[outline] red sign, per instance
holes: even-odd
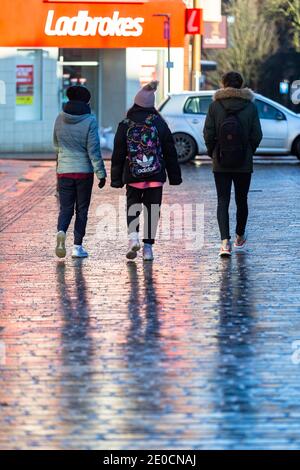
[[[34,65],[17,65],[16,72],[16,105],[33,105],[34,87]]]
[[[186,16],[185,33],[190,35],[203,34],[203,10],[198,8],[195,8],[191,9],[186,9]]]
[[[17,84],[24,85],[33,85],[33,65],[17,65],[16,76]]]

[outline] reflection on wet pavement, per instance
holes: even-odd
[[[87,236],[89,259],[57,261],[52,254],[57,208],[53,193],[47,194],[17,220],[13,219],[1,234],[2,244],[0,299],[1,308],[0,343],[5,345],[5,361],[0,362],[0,449],[32,449],[176,449],[300,448],[299,366],[291,362],[292,342],[300,338],[299,259],[295,239],[299,234],[299,168],[295,166],[269,167],[261,165],[257,170],[250,198],[251,207],[249,249],[226,260],[217,259],[218,235],[215,220],[215,193],[209,167],[184,167],[184,185],[179,188],[166,187],[165,201],[185,203],[196,200],[205,205],[205,245],[201,251],[186,250],[180,239],[156,243],[154,263],[126,263],[124,256],[126,243],[97,239],[94,232],[99,221],[95,211],[101,202],[117,204],[121,192],[108,189],[101,193],[95,189]],[[48,176],[53,188],[53,173],[51,169]]]

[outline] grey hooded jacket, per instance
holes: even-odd
[[[257,109],[254,102],[255,96],[249,88],[239,89],[228,87],[216,91],[213,103],[210,105],[204,128],[204,138],[208,150],[208,154],[213,160],[213,172],[242,172],[249,173],[253,171],[253,155],[256,151],[262,139],[262,132]],[[220,166],[218,159],[218,135],[220,127],[226,116],[225,109],[237,111],[239,119],[242,125],[243,131],[243,140],[245,144],[246,152],[245,159],[242,167],[238,168],[224,168]]]
[[[90,173],[94,172],[99,179],[106,178],[106,172],[100,149],[100,143],[96,118],[90,114],[73,115],[62,111],[58,116],[55,123],[53,137],[54,147],[58,157],[57,170],[57,174],[68,173]]]

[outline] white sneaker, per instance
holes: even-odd
[[[59,231],[57,234],[56,238],[57,240],[56,248],[55,252],[57,257],[62,258],[64,258],[66,255],[66,246],[65,248],[66,233],[63,231]]]
[[[247,238],[246,233],[241,240],[236,237],[236,239],[234,243],[234,248],[238,250],[243,250],[245,247],[247,242]]]
[[[143,259],[146,261],[152,261],[154,258],[153,254],[152,245],[147,243],[145,243],[143,249]]]
[[[230,257],[232,253],[231,243],[229,242],[226,244],[222,245],[219,252],[219,256],[222,257]]]
[[[136,233],[131,233],[129,236],[129,241],[128,250],[126,254],[126,258],[132,260],[136,258],[137,256],[137,251],[139,251],[141,247],[140,246],[139,238],[138,233],[134,232]]]
[[[75,258],[83,258],[88,257],[88,253],[87,252],[82,246],[83,245],[74,245],[72,253],[72,257]]]

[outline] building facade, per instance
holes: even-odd
[[[53,123],[66,98],[66,88],[72,84],[84,84],[92,91],[92,110],[97,116],[100,127],[110,127],[114,130],[126,111],[131,106],[134,96],[141,85],[152,79],[158,79],[160,83],[157,101],[163,100],[167,93],[167,35],[165,14],[170,15],[171,21],[171,92],[183,90],[184,38],[185,4],[182,0],[163,1],[159,0],[119,0],[115,2],[104,0],[25,0],[14,0],[14,8],[11,7],[11,0],[1,0],[0,18],[0,152],[52,152],[52,135]]]

